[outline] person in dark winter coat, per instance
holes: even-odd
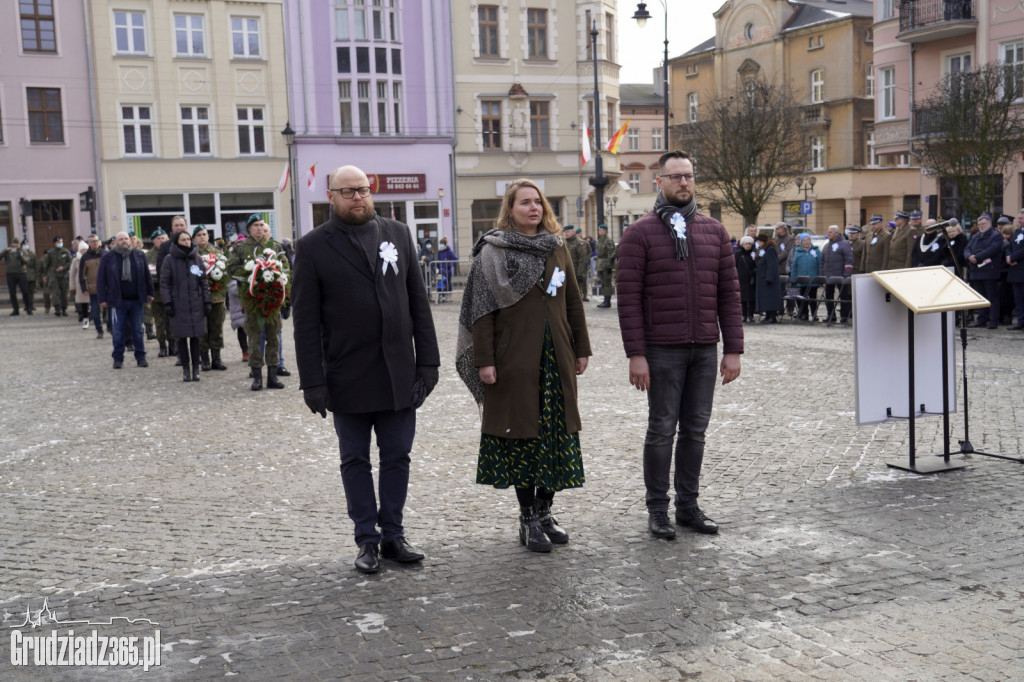
[[[984,212],[977,220],[978,232],[971,236],[964,250],[964,257],[968,266],[968,276],[971,286],[989,301],[990,307],[978,309],[974,327],[997,328],[1000,316],[999,279],[1005,266],[1004,241],[1001,232],[997,229],[993,229],[991,215]]]
[[[367,174],[354,166],[343,166],[328,174],[327,197],[333,209],[332,218],[297,241],[292,294],[296,358],[304,401],[311,411],[324,417],[330,409],[339,441],[342,481],[359,551],[354,567],[365,574],[379,571],[379,556],[404,563],[421,561],[425,556],[405,540],[403,521],[417,411],[437,383],[440,360],[433,320],[412,236],[407,225],[376,215]],[[380,453],[378,506],[370,456],[370,438],[375,430]]]
[[[1018,212],[1014,225],[1014,230],[1006,247],[1007,283],[1012,289],[1014,304],[1014,316],[1016,323],[1012,329],[1020,330],[1024,329],[1024,209]]]
[[[935,219],[929,219],[924,227],[924,234],[915,242],[912,257],[914,267],[948,266],[953,264],[946,236],[942,229],[935,227],[936,223]]]
[[[741,238],[738,245],[734,251],[741,299],[743,322],[753,322],[755,313],[756,287],[755,277],[756,273],[756,266],[753,248],[755,243],[754,237],[748,235]]]
[[[700,474],[718,375],[726,385],[740,376],[743,347],[742,311],[733,248],[728,234],[720,222],[697,211],[693,162],[685,152],[669,151],[659,157],[658,194],[652,211],[626,228],[618,250],[618,315],[631,386],[648,394],[648,423],[643,449],[643,466],[649,531],[654,537],[672,539],[677,533],[669,520],[670,492],[675,489],[675,523],[700,533],[718,533],[718,525],[706,516],[698,504]],[[718,341],[722,341],[722,359],[718,363]]]
[[[761,322],[772,324],[777,323],[777,312],[782,306],[782,293],[780,276],[774,240],[770,239],[766,234],[759,234],[758,239],[758,254],[756,270],[756,311],[765,315]]]
[[[127,334],[131,334],[135,357],[139,367],[148,367],[145,351],[142,318],[144,304],[153,300],[154,290],[144,252],[132,248],[130,236],[125,232],[119,232],[115,237],[115,246],[101,257],[97,279],[97,297],[101,307],[110,309],[113,343],[113,369],[120,369],[123,365]]]
[[[197,249],[187,231],[175,234],[167,257],[160,268],[160,287],[165,313],[169,319],[171,335],[177,339],[178,354],[183,368],[183,382],[200,381],[200,338],[207,333],[206,317],[211,313],[211,301],[204,268]]]
[[[845,324],[849,317],[851,308],[849,279],[852,275],[854,258],[851,242],[843,237],[837,225],[830,225],[827,231],[828,241],[822,249],[821,265],[819,274],[826,278],[825,293],[827,316],[826,321],[830,323],[835,321],[835,302],[834,298],[838,290],[840,302],[840,313],[841,321]],[[844,282],[839,286],[833,278],[842,277]]]

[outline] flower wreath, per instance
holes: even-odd
[[[254,251],[254,258],[245,263],[244,270],[249,273],[244,285],[239,287],[240,301],[244,310],[251,313],[256,313],[260,328],[264,326],[267,319],[277,312],[287,299],[289,278],[277,253],[268,247],[260,254]]]
[[[211,252],[201,256],[208,282],[210,293],[216,293],[223,291],[227,284],[227,261],[224,255]]]

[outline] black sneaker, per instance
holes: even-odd
[[[699,507],[695,506],[687,509],[677,509],[675,515],[676,523],[681,526],[687,527],[697,532],[707,534],[717,534],[719,529],[718,525],[711,519],[707,517]]]
[[[652,535],[658,538],[670,539],[674,539],[676,535],[676,529],[670,524],[667,511],[649,511],[649,529]]]

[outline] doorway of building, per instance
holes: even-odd
[[[51,248],[55,237],[61,237],[69,249],[74,233],[74,227],[72,217],[72,200],[33,200],[33,231],[36,255],[41,257],[45,250]]]

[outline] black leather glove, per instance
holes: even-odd
[[[204,306],[204,316],[209,317],[212,311],[212,303],[205,303]]]
[[[314,387],[303,389],[303,398],[306,404],[314,414],[319,413],[322,418],[326,418],[326,414],[328,407],[328,390],[326,385],[323,385]]]
[[[173,303],[165,303],[164,305],[165,315],[168,317],[175,317],[175,312]]]
[[[439,375],[437,366],[418,366],[416,368],[416,378],[412,390],[412,405],[413,409],[418,409],[423,404],[438,382]]]
[[[291,305],[287,303],[281,307],[281,315],[282,319],[286,320],[290,318],[291,312]]]

